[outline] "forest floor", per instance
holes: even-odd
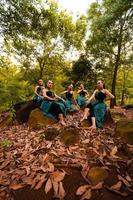
[[[0,128],[0,200],[50,200],[54,199],[77,200],[91,199],[92,200],[133,200],[133,145],[128,144],[119,137],[115,137],[115,126],[107,127],[101,130],[91,131],[86,127],[79,124],[82,112],[67,117],[67,127],[56,127],[54,126],[40,127],[36,130],[32,130],[25,124],[20,125],[16,124],[9,127]],[[126,111],[120,108],[116,108],[115,111],[120,114],[121,117],[133,119],[133,110]],[[62,134],[67,130],[71,133],[69,137]]]

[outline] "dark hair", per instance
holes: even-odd
[[[106,89],[104,80],[101,79],[96,82],[101,81],[103,84],[103,89]]]

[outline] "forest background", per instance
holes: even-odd
[[[133,104],[133,4],[132,0],[107,0],[97,1],[88,6],[88,9],[85,15],[77,15],[75,21],[72,16],[67,10],[59,9],[58,3],[53,0],[0,0],[0,38],[1,42],[0,49],[0,111],[6,110],[14,104],[22,101],[26,101],[32,98],[37,80],[41,78],[45,83],[48,79],[52,79],[54,83],[54,89],[58,95],[69,84],[73,82],[75,87],[78,88],[79,84],[83,82],[90,95],[95,88],[96,83],[98,79],[104,79],[106,86],[117,98],[111,101],[111,106],[129,104]]]

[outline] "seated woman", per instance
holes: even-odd
[[[76,98],[77,103],[79,106],[81,108],[85,106],[85,103],[87,99],[86,100],[86,95],[88,95],[88,94],[87,90],[84,89],[84,85],[82,84],[81,83],[77,92],[78,94],[77,100]]]
[[[77,105],[77,103],[74,97],[73,86],[71,83],[67,88],[66,90],[61,93],[61,97],[65,100],[66,110],[67,112],[71,112],[74,111],[74,105]]]
[[[38,83],[36,87],[35,86],[34,94],[35,94],[33,98],[33,100],[37,103],[41,103],[41,102],[43,98],[42,93],[42,89],[44,88],[43,84],[43,80],[41,79],[37,81],[39,82]]]
[[[42,102],[40,107],[44,114],[45,115],[48,117],[52,118],[53,119],[58,119],[60,124],[64,125],[62,126],[66,125],[64,119],[65,111],[65,107],[64,103],[65,103],[64,99],[63,99],[55,94],[55,93],[51,91],[53,83],[51,80],[49,80],[46,85],[46,86],[42,91],[43,98],[44,98]]]
[[[97,83],[97,88],[89,99],[88,102],[88,103],[84,111],[83,117],[80,122],[81,122],[85,119],[88,119],[88,115],[90,119],[91,117],[92,126],[90,127],[91,129],[102,128],[103,123],[105,114],[106,112],[106,105],[104,101],[105,101],[106,97],[112,98],[116,98],[106,89],[105,88],[104,82],[101,80],[100,79]]]

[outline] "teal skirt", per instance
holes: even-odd
[[[104,119],[106,111],[106,104],[104,102],[100,102],[96,100],[94,101],[91,102],[91,103],[93,107],[93,110],[96,121],[96,124],[97,128],[102,128],[103,126]]]
[[[58,119],[58,113],[54,114],[56,113],[50,109],[53,103],[56,103],[60,108],[64,116],[66,115],[66,108],[64,104],[65,103],[63,103],[59,101],[56,101],[52,102],[54,101],[43,100],[41,104],[40,108],[45,116],[46,116],[52,119]]]
[[[41,103],[43,99],[44,98],[36,95],[33,96],[33,101],[39,104],[41,104]]]
[[[86,98],[87,97],[81,96],[79,95],[76,100],[78,105],[79,105],[80,109],[81,108],[85,106]]]

